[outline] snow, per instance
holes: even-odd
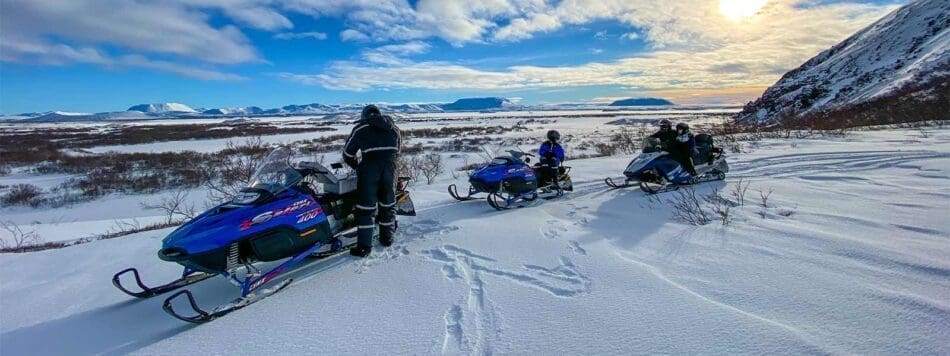
[[[465,182],[447,175],[435,185],[416,184],[412,189],[419,216],[402,219],[397,243],[362,260],[343,256],[312,262],[290,274],[295,282],[278,294],[218,320],[195,328],[161,313],[162,298],[135,301],[114,289],[109,280],[112,274],[128,266],[140,267],[146,283],[155,284],[176,278],[181,270],[154,257],[167,229],[43,252],[0,255],[3,272],[0,287],[0,342],[4,354],[377,354],[467,353],[472,354],[805,354],[950,354],[950,220],[950,129],[928,129],[928,135],[900,130],[857,132],[843,138],[761,141],[751,152],[730,156],[731,172],[726,182],[711,182],[697,189],[730,191],[740,178],[751,184],[745,205],[736,207],[731,225],[688,226],[672,220],[666,205],[635,190],[607,190],[601,181],[607,175],[618,176],[629,158],[621,156],[572,161],[576,191],[561,199],[503,212],[493,211],[483,200],[455,203],[444,191],[446,184]],[[238,293],[233,286],[218,278],[190,287],[204,308],[228,301]],[[761,207],[758,190],[774,190],[766,208]]]
[[[197,113],[196,110],[184,104],[171,102],[169,103],[164,103],[142,104],[130,107],[127,111],[138,111],[146,113],[160,114],[171,113]]]

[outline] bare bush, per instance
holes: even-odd
[[[702,200],[693,188],[685,188],[674,192],[673,197],[666,201],[672,207],[674,218],[678,220],[692,225],[699,226],[708,224],[712,220],[708,213],[703,206],[703,198]]]
[[[444,166],[441,155],[437,154],[429,154],[421,157],[420,167],[419,167],[426,179],[427,184],[430,185],[435,182],[436,178],[444,172]]]
[[[734,186],[731,194],[736,200],[736,204],[740,206],[745,205],[745,196],[750,184],[749,182],[744,182],[741,177]]]
[[[0,247],[4,250],[19,250],[29,246],[39,244],[41,239],[35,230],[24,231],[20,226],[11,221],[0,221],[0,227],[8,233],[10,239],[0,239]]]
[[[194,204],[187,203],[188,192],[183,191],[178,191],[173,194],[163,197],[158,202],[140,202],[140,206],[144,209],[149,210],[157,210],[162,212],[165,217],[165,222],[169,224],[187,219],[193,219],[197,214],[197,210]]]
[[[605,142],[598,142],[593,145],[598,155],[603,156],[612,156],[616,154],[619,148],[614,144]]]
[[[396,171],[398,177],[410,177],[409,185],[411,185],[418,181],[422,174],[422,159],[415,155],[398,155]]]
[[[3,176],[8,175],[11,173],[12,169],[7,165],[0,164],[0,176]]]
[[[612,146],[616,147],[616,150],[626,154],[636,153],[638,143],[643,141],[638,139],[638,135],[631,129],[623,128],[610,136],[609,141]]]
[[[44,202],[42,196],[43,193],[41,189],[31,184],[16,184],[11,187],[8,193],[1,198],[0,199],[4,205],[27,205],[35,208],[39,206]]]
[[[705,200],[714,214],[719,218],[723,226],[729,225],[731,221],[731,210],[734,204],[734,203],[724,198],[719,194],[719,190],[717,189],[705,197]]]
[[[210,179],[204,184],[208,191],[209,199],[216,202],[221,202],[229,200],[241,190],[249,185],[253,175],[264,159],[268,149],[260,137],[248,138],[243,144],[236,144],[230,140],[227,144],[225,151],[236,153],[234,156],[228,157],[221,162],[212,167],[207,167],[214,171],[218,179]]]
[[[759,190],[760,202],[762,208],[759,213],[762,218],[766,218],[768,214],[768,209],[769,207],[768,202],[770,197],[772,193],[772,187],[767,190]]]
[[[773,188],[770,188],[766,190],[759,190],[760,200],[761,198],[761,204],[763,208],[767,208],[769,207],[768,202],[770,197],[773,192]]]

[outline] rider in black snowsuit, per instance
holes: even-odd
[[[696,151],[697,151],[695,139],[688,126],[686,123],[677,123],[675,133],[675,138],[671,147],[665,148],[670,154],[673,159],[680,163],[683,168],[694,177],[698,176],[692,160],[692,155],[698,155]]]
[[[659,140],[662,150],[669,151],[673,147],[677,134],[672,128],[672,124],[668,119],[664,119],[659,122],[660,129],[659,131],[649,136],[650,138],[654,138]]]
[[[379,224],[379,240],[382,245],[388,246],[392,244],[396,227],[395,214],[395,189],[396,165],[401,145],[401,135],[391,117],[382,115],[377,106],[369,105],[362,110],[361,118],[353,129],[344,147],[343,156],[345,163],[357,171],[357,185],[358,203],[355,211],[358,228],[358,243],[349,252],[355,256],[364,257],[371,252],[374,228]],[[362,160],[357,160],[357,152],[362,152]],[[373,214],[378,210],[375,225],[373,222]]]

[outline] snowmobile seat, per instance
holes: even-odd
[[[355,174],[350,174],[346,176],[338,176],[321,164],[317,162],[301,162],[298,166],[300,168],[309,170],[317,182],[322,184],[324,192],[340,195],[344,195],[355,191],[357,186],[357,178]]]

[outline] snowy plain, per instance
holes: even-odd
[[[0,255],[0,353],[7,355],[111,354],[493,354],[775,354],[950,354],[950,167],[950,128],[919,130],[858,131],[843,137],[759,141],[746,152],[729,156],[732,171],[725,182],[711,182],[696,188],[702,195],[717,188],[726,197],[740,179],[750,184],[745,205],[734,208],[732,223],[692,226],[673,220],[668,201],[676,192],[654,199],[637,190],[608,190],[601,179],[620,174],[630,157],[618,156],[570,161],[576,190],[561,199],[503,212],[494,211],[482,200],[457,203],[444,192],[449,183],[464,184],[465,178],[446,175],[433,185],[417,184],[411,188],[419,216],[400,219],[401,228],[395,246],[375,249],[371,257],[361,260],[345,255],[309,263],[288,276],[295,280],[286,291],[206,325],[187,325],[162,313],[161,298],[134,301],[111,286],[111,274],[129,266],[141,268],[146,283],[156,284],[178,277],[179,267],[159,261],[155,254],[170,228],[43,252]],[[225,281],[213,279],[190,287],[204,308],[228,301],[239,293]],[[88,220],[104,219],[100,213],[64,208],[54,214],[88,214]],[[145,211],[130,209],[116,216],[131,219]],[[759,191],[773,191],[765,208],[760,202]]]

